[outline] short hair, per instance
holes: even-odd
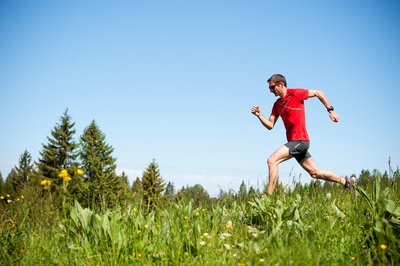
[[[275,74],[271,76],[267,81],[269,84],[272,81],[276,83],[283,82],[286,88],[287,84],[286,79],[282,74]]]

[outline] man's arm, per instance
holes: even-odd
[[[278,118],[272,115],[271,115],[268,120],[265,116],[263,116],[260,109],[258,105],[254,105],[251,112],[256,116],[257,116],[262,124],[269,130],[273,129],[274,126]]]
[[[308,98],[317,97],[326,108],[329,109],[331,106],[327,98],[323,92],[324,91],[318,90],[308,90]],[[339,116],[332,110],[329,111],[329,116],[333,122],[338,122],[339,120]]]

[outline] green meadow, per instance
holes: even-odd
[[[175,190],[173,183],[166,184],[154,159],[145,171],[129,187],[127,175],[116,173],[116,160],[113,156],[113,148],[105,140],[105,136],[94,120],[77,139],[74,124],[66,111],[54,128],[40,152],[39,160],[34,163],[28,150],[21,155],[20,160],[4,181],[0,172],[0,265],[270,265],[400,265],[400,169],[393,171],[389,165],[389,173],[363,171],[358,175],[355,190],[346,190],[341,186],[316,180],[307,185],[294,181],[289,185],[278,184],[273,196],[265,196],[263,189],[247,188],[243,181],[238,191],[221,191],[218,197],[211,197],[200,184]]]
[[[153,202],[150,207],[138,196],[109,208],[100,204],[92,208],[82,207],[78,201],[55,203],[51,192],[40,189],[27,191],[17,199],[3,200],[0,206],[0,265],[7,265],[378,265],[399,265],[400,259],[399,249],[400,219],[399,194],[399,178],[385,179],[375,172],[364,186],[358,185],[354,191],[348,191],[336,185],[324,186],[317,181],[308,185],[292,184],[290,188],[280,186],[272,198],[262,194],[239,196],[231,191],[218,198],[204,200],[185,197],[171,199],[161,198]]]

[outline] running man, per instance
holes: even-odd
[[[287,143],[276,150],[267,160],[269,172],[268,194],[272,195],[276,186],[278,179],[278,164],[294,157],[301,166],[309,173],[312,178],[321,179],[342,184],[346,188],[353,189],[353,180],[349,178],[343,178],[332,172],[318,168],[311,155],[308,151],[310,143],[309,137],[306,128],[304,102],[307,98],[317,97],[326,108],[329,114],[330,119],[334,122],[339,122],[339,116],[334,112],[334,108],[330,104],[328,100],[322,91],[318,90],[295,89],[287,88],[286,78],[280,74],[274,74],[268,80],[270,92],[279,97],[274,104],[272,110],[270,117],[267,119],[261,112],[259,105],[253,105],[251,112],[258,117],[261,123],[269,130],[273,129],[275,124],[279,117],[282,118],[286,131]]]

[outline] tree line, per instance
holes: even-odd
[[[13,168],[4,180],[0,172],[0,193],[2,201],[8,203],[29,195],[36,197],[49,197],[56,205],[77,200],[81,205],[94,208],[98,206],[111,207],[133,199],[141,200],[143,204],[150,209],[155,203],[161,200],[167,201],[171,200],[194,199],[197,204],[208,202],[212,200],[206,190],[199,184],[190,187],[186,186],[177,191],[172,182],[166,182],[161,175],[159,167],[154,159],[144,171],[141,177],[137,177],[129,187],[128,177],[123,171],[121,175],[116,173],[117,161],[113,154],[114,148],[106,142],[106,137],[94,119],[84,130],[81,136],[76,139],[75,124],[66,109],[52,130],[47,138],[47,143],[43,144],[37,161],[33,161],[28,149],[21,154],[18,164]],[[220,197],[233,195],[243,198],[250,194],[256,194],[261,192],[251,187],[248,192],[246,186],[243,181],[237,194],[231,191],[225,192],[221,190]]]
[[[18,163],[10,172],[4,181],[0,172],[0,188],[1,202],[10,203],[28,195],[32,198],[49,198],[56,205],[71,203],[76,200],[83,206],[94,208],[99,206],[110,207],[120,205],[132,200],[138,200],[150,210],[156,203],[177,200],[193,199],[196,205],[203,205],[210,204],[213,200],[205,189],[199,184],[190,187],[186,186],[177,191],[172,182],[167,182],[161,176],[159,167],[154,159],[144,171],[141,177],[137,177],[129,187],[128,177],[123,171],[121,175],[116,173],[117,161],[113,154],[114,148],[106,142],[106,137],[94,120],[84,130],[77,140],[75,136],[76,132],[75,125],[66,109],[52,130],[47,138],[47,143],[43,144],[38,161],[33,161],[30,153],[26,149],[21,155]],[[249,198],[265,192],[253,187],[247,188],[243,180],[237,193],[232,190],[219,192],[218,199],[227,199],[227,205],[231,199],[237,199],[245,201]],[[372,182],[377,170],[371,172],[363,170],[359,176],[358,183],[363,186]],[[389,173],[385,172],[383,176],[383,183],[397,181],[399,180],[399,169],[392,170],[389,158]],[[304,185],[311,187],[323,187],[328,189],[335,184],[323,183],[318,180],[314,180],[309,184]],[[278,191],[289,190],[284,185],[278,184]],[[300,182],[291,186],[301,186]]]

